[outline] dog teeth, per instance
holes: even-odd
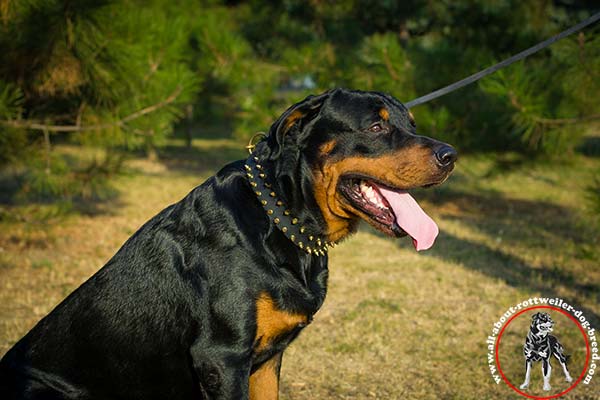
[[[369,185],[364,181],[360,181],[360,186],[359,184],[360,191],[364,198],[377,207],[381,209],[388,209],[383,203],[380,195],[373,187]]]

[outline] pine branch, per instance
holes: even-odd
[[[587,115],[589,116],[566,118],[547,118],[541,117],[534,115],[530,115],[529,118],[534,122],[543,125],[565,125],[576,124],[593,120],[600,119],[600,114]],[[508,94],[511,104],[514,107],[520,112],[524,113],[529,112],[518,100],[516,94],[511,91]]]
[[[388,52],[387,48],[383,48],[383,58],[385,65],[386,68],[391,78],[395,81],[399,81],[399,77],[395,69],[394,68]]]
[[[174,92],[163,101],[139,110],[121,119],[121,120],[110,123],[83,126],[77,125],[50,125],[37,122],[27,121],[0,120],[0,125],[16,128],[47,131],[50,132],[70,132],[95,131],[124,126],[126,124],[145,115],[152,113],[173,103],[182,92],[182,88],[179,86]]]
[[[533,117],[533,121],[546,125],[565,125],[574,124],[600,119],[600,114],[595,114],[587,116],[570,118],[560,118],[554,119],[538,117]]]

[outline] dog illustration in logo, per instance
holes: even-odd
[[[563,369],[565,376],[566,382],[573,382],[567,367],[568,356],[564,354],[563,347],[555,336],[549,334],[553,329],[554,322],[548,313],[538,312],[532,316],[532,320],[529,331],[527,335],[523,350],[525,359],[526,369],[525,381],[521,384],[520,388],[525,389],[529,386],[532,364],[538,361],[542,361],[543,382],[543,390],[547,391],[551,390],[550,379],[552,369],[550,362],[552,356],[556,357]]]

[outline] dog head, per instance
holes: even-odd
[[[552,332],[553,328],[554,322],[548,313],[542,312],[538,312],[532,316],[531,331],[535,334],[539,336],[545,336]]]
[[[317,96],[311,96],[289,108],[271,127],[265,146],[260,150],[262,157],[269,159],[271,172],[275,177],[279,192],[296,213],[320,226],[320,231],[331,241],[338,241],[354,231],[359,220],[364,220],[385,234],[392,236],[410,235],[418,251],[430,247],[437,234],[437,226],[422,210],[408,192],[415,188],[432,186],[444,182],[453,169],[457,154],[450,145],[416,134],[416,124],[408,109],[396,99],[383,93],[337,89]]]

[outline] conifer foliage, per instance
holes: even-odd
[[[173,134],[182,118],[187,119],[189,145],[191,135],[202,136],[211,125],[242,139],[265,129],[286,106],[306,95],[341,86],[389,92],[404,102],[464,77],[551,36],[597,11],[594,1],[576,0],[543,2],[458,0],[453,2],[345,0],[336,2],[288,0],[282,2],[193,0],[0,0],[0,168],[18,170],[21,195],[70,197],[97,195],[108,177],[119,169],[123,155],[135,150],[152,155]],[[600,28],[593,27],[480,82],[413,110],[421,132],[453,143],[463,151],[510,150],[547,156],[572,152],[590,122],[598,118],[600,99]],[[72,155],[53,151],[57,142],[73,147]]]

